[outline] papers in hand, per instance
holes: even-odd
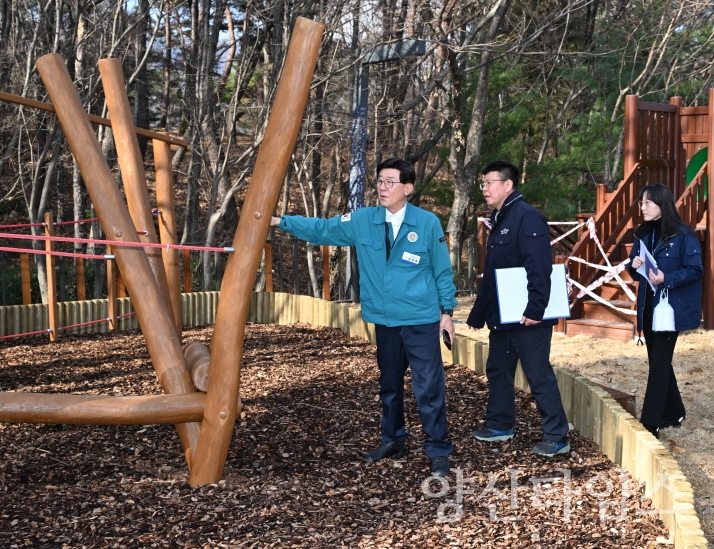
[[[519,323],[528,304],[528,281],[525,267],[496,269],[495,274],[500,318],[502,324]],[[565,264],[554,264],[552,267],[550,296],[548,304],[542,320],[558,318],[570,318],[570,310],[565,270]]]
[[[653,271],[655,275],[658,274],[658,267],[655,259],[648,250],[644,242],[640,240],[640,257],[644,262],[637,268],[636,272],[645,278],[650,285],[653,291],[656,292],[658,286],[651,283],[649,279],[649,275],[650,271]]]

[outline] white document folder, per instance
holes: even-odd
[[[525,268],[521,267],[516,268],[496,269],[495,273],[500,319],[503,324],[520,322],[528,302],[527,277]],[[552,265],[550,299],[544,314],[543,320],[559,318],[567,318],[571,317],[568,296],[565,268],[565,264],[556,264]]]

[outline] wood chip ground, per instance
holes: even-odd
[[[517,438],[492,445],[475,441],[470,432],[482,426],[487,390],[485,379],[459,366],[446,367],[450,434],[455,446],[452,472],[444,480],[428,479],[428,460],[424,457],[419,417],[410,387],[406,387],[406,417],[411,436],[408,456],[367,465],[363,453],[379,444],[380,408],[374,347],[328,328],[260,325],[247,328],[241,393],[244,410],[235,430],[222,481],[191,489],[175,428],[170,425],[122,426],[73,426],[0,424],[0,547],[74,548],[289,547],[311,548],[366,547],[652,548],[666,546],[668,535],[639,487],[589,440],[571,431],[572,452],[556,458],[537,457],[530,451],[542,435],[536,406],[528,394],[517,393]],[[0,390],[119,395],[161,393],[139,333],[70,336],[53,345],[40,338],[0,342]],[[212,327],[185,332],[184,340],[210,341]]]

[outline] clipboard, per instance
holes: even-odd
[[[651,254],[643,241],[640,239],[640,256],[644,261],[636,271],[639,274],[646,280],[654,292],[657,292],[658,285],[653,285],[649,280],[649,271],[653,271],[656,275],[658,272],[658,267],[655,259]]]
[[[496,269],[495,274],[500,320],[502,324],[519,323],[527,306],[528,301],[527,278],[525,268],[521,267],[516,268]],[[559,318],[571,318],[565,268],[564,264],[552,264],[550,298],[544,314],[543,320],[547,320]]]

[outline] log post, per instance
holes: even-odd
[[[29,254],[23,254],[20,254],[21,266],[21,284],[23,305],[30,305],[31,303],[30,269],[30,263]]]
[[[154,139],[153,144],[154,158],[156,177],[156,195],[157,207],[160,212],[159,217],[159,230],[161,244],[178,244],[175,216],[174,191],[170,144]],[[181,282],[179,264],[179,251],[174,248],[165,249],[161,250],[177,333],[180,337],[182,330]]]
[[[263,141],[260,148],[232,247],[242,252],[230,257],[226,268],[211,346],[212,358],[206,405],[200,438],[188,482],[193,486],[217,481],[221,478],[235,422],[239,392],[240,372],[245,324],[248,316],[253,283],[259,266],[263,247],[270,228],[270,223],[297,138],[310,89],[310,85],[325,25],[300,17],[296,21]]]
[[[122,298],[127,297],[126,287],[122,276],[121,272],[116,264],[114,259],[114,266],[116,271],[117,283],[117,297]]]
[[[192,293],[191,263],[190,250],[184,249],[182,251],[183,273],[183,291],[186,293]]]
[[[77,301],[82,301],[86,300],[85,264],[84,258],[78,256],[75,260],[76,288],[76,297]]]
[[[151,210],[148,189],[143,165],[143,161],[133,120],[133,116],[126,93],[125,83],[120,59],[100,59],[98,64],[110,117],[128,208],[136,230],[142,233],[139,237],[142,242],[159,243]],[[173,316],[173,308],[160,248],[147,248],[144,250],[168,311]]]
[[[109,238],[117,241],[113,247],[117,262],[129,291],[157,376],[166,393],[193,393],[193,385],[173,323],[143,249],[134,247],[121,247],[121,241],[139,242],[137,232],[82,105],[62,57],[53,53],[37,59],[36,66],[48,92],[71,151],[79,167],[105,233]],[[200,422],[176,424],[189,468],[200,433]]]
[[[708,179],[707,200],[708,204],[706,217],[707,221],[706,225],[707,231],[705,242],[706,250],[703,256],[705,258],[704,271],[704,301],[703,305],[704,315],[704,328],[709,330],[714,329],[714,282],[711,280],[714,275],[714,87],[709,92],[708,123]]]
[[[106,270],[107,278],[108,318],[109,316],[109,330],[114,331],[118,329],[117,315],[117,271],[115,259],[107,259],[107,266]],[[112,249],[111,245],[106,245],[106,255],[112,255]]]
[[[47,283],[48,307],[48,321],[50,332],[50,342],[56,342],[59,338],[59,314],[57,302],[57,287],[55,263],[55,255],[47,254],[46,259]],[[45,236],[54,236],[54,229],[53,214],[49,212],[44,213],[45,232]],[[45,245],[46,251],[50,252],[54,252],[54,241],[46,240]]]

